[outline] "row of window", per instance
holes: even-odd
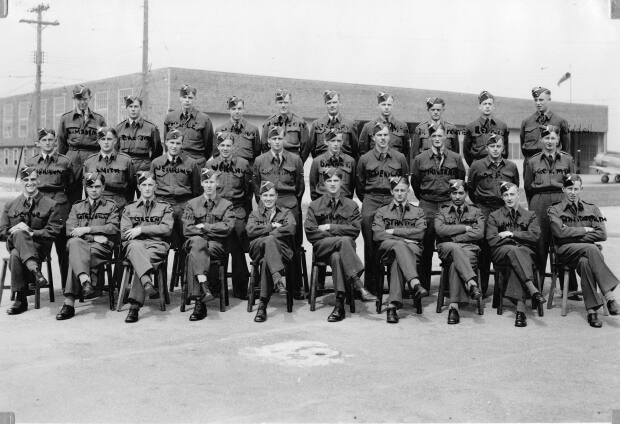
[[[68,107],[65,96],[53,97],[52,110],[52,123],[48,119],[48,99],[41,99],[41,115],[40,124],[36,127],[48,127],[57,128],[61,115],[68,111]],[[29,127],[33,111],[31,102],[21,102],[18,104],[17,125],[17,137],[25,139],[28,135]],[[2,129],[1,133],[3,139],[12,139],[14,136],[14,104],[10,103],[5,103],[2,108]],[[95,92],[90,104],[91,109],[102,115],[108,123],[109,111],[109,90]],[[123,99],[124,97],[133,95],[134,88],[118,89],[118,106],[117,123],[127,118],[127,113]]]

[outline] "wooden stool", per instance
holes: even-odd
[[[378,280],[380,284],[377,291],[376,312],[379,315],[382,311],[382,306],[385,282],[385,277],[387,277],[387,282],[388,292],[389,294],[390,280],[390,272],[389,268],[392,263],[382,261],[379,267],[379,276]],[[410,298],[414,299],[413,300],[413,305],[416,310],[416,314],[423,314],[423,308],[421,299],[416,299],[413,292],[413,288],[411,287],[410,282],[407,282],[408,289]]]
[[[320,296],[330,293],[335,293],[335,288],[327,289],[318,290],[319,277],[323,272],[325,276],[332,276],[332,272],[328,272],[327,269],[328,264],[325,262],[313,260],[310,283],[310,294],[309,296],[310,310],[315,312],[316,306],[316,299],[317,295]],[[352,282],[349,283],[345,283],[346,290],[345,294],[346,298],[346,302],[350,305],[350,312],[355,313],[355,302],[352,287]]]
[[[215,266],[218,267],[218,276],[220,284],[219,304],[220,312],[225,312],[229,302],[228,286],[226,276],[226,263],[225,259],[211,259],[211,267]],[[186,308],[191,302],[189,294],[189,288],[186,279],[187,256],[187,252],[184,253],[184,263],[182,267],[182,272],[179,276],[182,288],[182,299],[180,307],[180,312],[185,312]]]
[[[442,270],[440,277],[439,288],[437,298],[436,313],[441,313],[444,305],[444,298],[449,296],[449,268],[451,264],[449,263],[442,262],[441,266]],[[482,295],[476,302],[477,306],[477,311],[479,315],[484,315],[484,303]],[[479,270],[475,269],[476,273],[476,282],[479,286],[479,276],[478,271]]]
[[[49,299],[52,304],[55,300],[53,281],[52,267],[51,256],[48,254],[41,262],[46,262],[47,266],[47,273]],[[3,262],[2,269],[0,277],[0,304],[1,304],[3,292],[6,289],[11,289],[11,285],[5,285],[5,281],[8,267],[8,263],[9,257],[4,257]],[[34,292],[35,298],[35,309],[40,309],[40,294],[41,288],[37,285]],[[11,290],[11,300],[15,300],[15,292]]]
[[[503,299],[505,292],[505,283],[506,273],[509,272],[509,267],[505,265],[494,264],[494,281],[495,279],[493,298],[492,307],[497,308],[497,315],[503,315]],[[532,265],[533,271],[534,285],[540,289],[539,278],[539,274],[534,262]],[[544,306],[541,302],[537,307],[538,316],[540,317],[544,316]]]
[[[252,312],[256,297],[257,292],[260,293],[260,274],[263,263],[262,261],[258,262],[252,261],[250,265],[250,275],[248,285],[248,295],[247,312]],[[294,289],[291,276],[291,267],[286,264],[286,273],[287,277],[286,279],[287,291],[286,300],[287,312],[291,313],[293,309],[293,289]]]
[[[153,281],[154,286],[158,288],[159,292],[160,310],[165,312],[166,308],[166,304],[170,304],[168,288],[164,277],[164,273],[163,269],[167,266],[167,261],[163,261],[157,268],[152,271]],[[122,273],[121,285],[119,291],[119,295],[116,310],[120,312],[123,304],[126,303],[126,299],[129,290],[130,280],[132,280],[131,284],[135,284],[134,278],[139,278],[135,274],[132,266],[129,261],[125,260],[122,264],[123,268]]]

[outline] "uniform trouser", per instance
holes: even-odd
[[[11,288],[13,291],[20,292],[25,290],[27,282],[33,282],[33,277],[32,272],[40,265],[42,258],[44,258],[51,248],[51,242],[45,243],[41,243],[34,240],[31,235],[24,231],[18,231],[9,236],[7,240],[7,249],[10,253],[8,266],[11,272]]]
[[[284,276],[285,270],[285,262],[290,262],[293,256],[293,251],[287,243],[271,235],[252,240],[250,243],[250,255],[253,261],[257,263],[262,262],[260,281],[260,297],[269,299],[273,290],[273,286],[272,275],[277,272]]]
[[[479,204],[478,206],[483,214],[485,221],[485,229],[484,233],[485,237],[480,242],[480,254],[478,260],[478,267],[480,275],[480,280],[481,286],[487,287],[490,273],[491,255],[491,250],[486,239],[486,223],[488,222],[488,218],[490,214],[502,206],[494,206]]]
[[[182,218],[183,214],[187,201],[177,202],[172,199],[162,198],[162,200],[166,201],[172,205],[173,213],[173,230],[171,236],[171,247],[176,249],[182,246],[185,241],[185,238],[183,234],[183,227]]]
[[[83,193],[83,187],[82,183],[83,175],[83,165],[86,159],[91,155],[95,153],[99,150],[98,145],[97,148],[89,150],[75,150],[74,148],[70,148],[65,155],[70,159],[72,168],[75,178],[75,182],[73,186],[69,188],[68,193],[69,206],[82,199]]]
[[[67,243],[67,237],[64,224],[60,233],[56,237],[54,241],[55,248],[58,258],[61,277],[61,281],[66,281],[67,277],[68,266]],[[63,224],[65,223],[70,213],[71,206],[67,201],[62,203],[56,203],[56,209],[60,212]]]
[[[361,211],[362,219],[361,225],[362,229],[362,234],[364,241],[364,257],[365,273],[364,284],[365,288],[373,293],[377,294],[379,285],[377,281],[379,262],[375,254],[375,247],[373,239],[372,223],[377,209],[390,203],[392,200],[392,195],[366,194],[364,198]]]
[[[529,293],[524,282],[534,280],[533,264],[536,257],[532,249],[522,245],[503,245],[494,249],[492,253],[492,259],[494,264],[503,266],[508,268],[507,278],[505,278],[505,292],[504,296],[510,298],[515,301],[525,300]]]
[[[303,224],[302,213],[300,205],[295,197],[295,207],[290,208],[296,222],[296,227],[294,239],[295,247],[293,254],[293,259],[291,265],[291,273],[294,277],[295,283],[295,294],[299,294],[303,291],[302,270],[300,266],[301,254],[301,247],[303,243]],[[279,203],[279,205],[286,207],[283,203]],[[291,204],[291,201],[287,201],[286,204]],[[284,197],[278,199],[284,201]]]
[[[186,283],[188,286],[188,292],[192,298],[199,298],[202,294],[202,290],[195,277],[199,275],[208,275],[211,267],[211,259],[223,259],[225,252],[224,246],[220,241],[208,240],[201,236],[194,236],[189,238],[188,245]],[[222,284],[226,282],[219,282]]]
[[[541,235],[538,241],[537,253],[537,257],[536,261],[538,268],[541,272],[545,270],[549,249],[552,239],[549,216],[547,210],[552,204],[561,201],[563,198],[563,192],[551,192],[549,193],[539,193],[533,194],[529,202],[529,209],[535,211],[541,230]]]
[[[445,264],[449,266],[448,274],[449,284],[449,303],[468,302],[469,296],[467,292],[465,283],[470,280],[475,279],[476,275],[474,270],[477,266],[478,256],[480,249],[478,245],[467,243],[444,242],[438,245],[438,253],[440,258]]]
[[[151,271],[165,261],[168,255],[169,249],[169,244],[163,241],[153,240],[131,240],[124,243],[126,257],[133,267],[134,271],[138,278],[134,278],[129,295],[130,302],[140,305],[144,305],[145,293],[144,288],[140,278]]]
[[[423,209],[426,220],[426,228],[423,243],[423,251],[420,263],[420,270],[421,282],[424,288],[430,291],[433,251],[434,253],[435,245],[436,234],[434,224],[434,220],[439,208],[444,202],[433,202],[420,199],[419,202],[419,206]]]
[[[346,292],[346,282],[355,277],[359,277],[364,271],[364,265],[356,253],[354,240],[349,237],[327,237],[317,241],[313,244],[314,254],[316,260],[328,262],[332,270],[332,278],[336,291],[341,292]]]
[[[83,273],[87,274],[90,278],[91,271],[112,257],[112,248],[106,244],[92,241],[88,241],[78,237],[71,237],[67,243],[68,261],[72,270],[72,275],[67,277],[64,293],[65,297],[78,297],[81,291],[81,285],[78,276]]]
[[[394,303],[398,307],[402,306],[404,284],[414,278],[418,278],[418,273],[417,266],[422,254],[422,248],[416,243],[410,243],[400,240],[387,240],[382,242],[378,249],[378,253],[382,261],[390,264],[390,286],[388,299],[388,303]]]
[[[234,229],[227,239],[228,246],[227,251],[231,253],[232,269],[233,297],[244,298],[247,296],[247,283],[249,275],[245,253],[248,250],[247,245],[247,236],[245,231],[245,227],[247,222],[247,218],[236,218]]]
[[[576,265],[576,269],[581,278],[581,285],[586,309],[597,309],[601,307],[604,301],[596,291],[597,283],[603,294],[614,290],[619,283],[618,278],[614,275],[605,262],[602,254],[598,246],[592,243],[570,243],[558,247],[558,253],[560,261],[567,264]]]

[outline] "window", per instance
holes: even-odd
[[[27,137],[28,133],[28,123],[30,115],[30,103],[26,102],[20,102],[18,108],[18,137],[23,138]]]
[[[13,165],[17,166],[17,163],[19,155],[19,150],[18,148],[14,148],[13,151]]]
[[[509,143],[508,158],[511,160],[518,160],[522,159],[522,155],[520,145],[520,143]]]
[[[10,164],[9,163],[9,150],[10,149],[7,148],[3,149],[4,163],[6,165]]]
[[[7,139],[12,138],[13,134],[13,104],[5,104],[3,107],[3,115],[2,119],[3,127],[3,138]]]
[[[94,112],[101,114],[104,118],[107,123],[108,121],[108,92],[106,91],[96,92],[94,98]]]
[[[53,100],[53,116],[54,118],[53,123],[54,129],[58,127],[60,121],[60,117],[65,113],[65,98],[66,97],[63,96],[59,97],[55,97]]]
[[[118,106],[118,122],[122,122],[123,120],[127,119],[127,112],[125,106],[124,97],[127,96],[132,96],[133,94],[133,88],[128,88],[124,89],[119,89]]]
[[[42,99],[40,105],[40,122],[39,127],[42,128],[47,128],[47,112],[48,100],[46,99]]]

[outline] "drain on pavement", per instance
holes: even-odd
[[[285,365],[309,367],[316,366],[323,366],[335,363],[343,363],[343,358],[341,352],[333,349],[324,343],[313,341],[288,341],[259,347],[249,347],[241,350],[241,354],[257,359],[281,364]]]

